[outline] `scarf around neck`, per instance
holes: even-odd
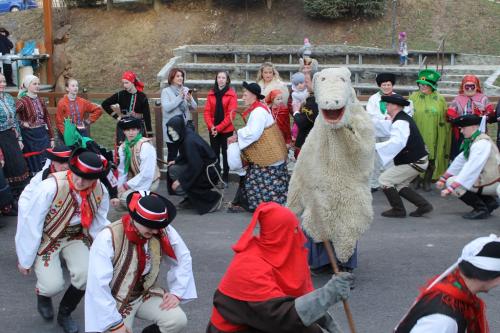
[[[81,224],[83,228],[88,229],[90,228],[93,218],[93,213],[89,201],[89,197],[95,188],[97,182],[94,182],[92,186],[84,190],[77,190],[74,185],[72,178],[72,174],[71,170],[67,170],[67,177],[69,184],[70,190],[80,195],[81,199],[80,210]]]
[[[131,162],[132,152],[131,153],[131,148],[135,146],[140,139],[142,139],[142,135],[143,134],[139,133],[138,134],[134,139],[130,141],[126,138],[124,142],[125,166],[124,170],[125,174],[127,174],[129,170]]]
[[[476,138],[481,134],[481,131],[480,130],[476,130],[471,136],[470,138],[464,138],[464,139],[460,147],[460,150],[463,151],[464,155],[465,158],[468,159],[470,154],[470,150],[471,146]]]
[[[221,123],[224,119],[223,98],[223,97],[228,90],[230,86],[226,85],[220,90],[217,84],[216,84],[214,88],[214,92],[216,99],[215,110],[214,125],[217,125]]]

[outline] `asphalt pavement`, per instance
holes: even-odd
[[[427,217],[421,218],[389,219],[379,215],[388,205],[381,191],[374,193],[373,202],[375,217],[371,227],[363,236],[359,243],[359,266],[354,272],[356,276],[356,285],[349,300],[358,333],[390,333],[418,294],[418,289],[431,277],[440,273],[456,260],[465,244],[474,238],[492,233],[500,234],[500,214],[497,210],[488,220],[470,221],[462,219],[460,215],[470,210],[462,202],[454,198],[440,198],[437,192],[425,193],[436,209]],[[204,333],[211,311],[212,296],[232,257],[231,245],[236,241],[251,219],[251,213],[231,214],[222,211],[201,216],[192,211],[180,211],[173,223],[191,250],[194,272],[198,294],[198,299],[182,306],[188,317],[189,322],[185,332],[192,333]],[[59,333],[64,331],[54,322],[46,323],[36,311],[36,298],[34,293],[35,279],[34,273],[26,277],[17,272],[14,239],[16,228],[16,218],[0,217],[0,270],[0,332],[46,333],[50,332]],[[491,333],[500,331],[500,288],[482,296],[486,303]],[[349,332],[342,305],[336,305],[334,311],[345,332]],[[83,331],[83,303],[73,312]],[[313,277],[317,288],[326,282],[329,276]],[[148,323],[138,320],[134,328],[134,333],[139,333]],[[230,200],[234,194],[236,184],[232,183],[226,194],[226,200]],[[61,295],[53,299],[56,311]],[[405,201],[407,209],[412,210],[413,206]],[[171,201],[178,202],[180,198],[174,197]]]

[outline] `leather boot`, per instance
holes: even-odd
[[[309,326],[324,317],[330,307],[341,300],[348,298],[351,286],[354,280],[354,276],[352,274],[344,272],[333,276],[324,286],[313,291],[305,295],[299,297],[295,299],[295,309],[302,322],[305,326]]]
[[[52,320],[54,315],[53,307],[51,298],[49,297],[43,296],[41,295],[37,295],[37,307],[38,311],[42,317],[43,318],[48,321]]]
[[[427,213],[431,212],[433,210],[433,206],[423,197],[409,187],[405,187],[400,190],[399,193],[401,196],[416,206],[417,206],[417,209],[409,214],[410,216],[415,217],[420,217]]]
[[[496,209],[499,207],[498,201],[497,200],[494,196],[484,195],[479,195],[479,196],[483,201],[485,203],[490,214]]]
[[[389,188],[384,188],[383,191],[387,198],[392,208],[390,210],[384,211],[381,215],[385,217],[389,217],[400,218],[406,217],[406,211],[404,205],[400,196],[398,192],[393,186]]]
[[[142,333],[161,333],[160,329],[159,329],[158,325],[154,324],[151,325],[146,327],[142,330]]]
[[[79,290],[71,285],[70,286],[65,293],[61,301],[57,318],[57,321],[66,333],[78,333],[79,329],[77,323],[71,318],[71,314],[76,308],[86,291]]]
[[[480,219],[484,219],[488,218],[489,214],[488,208],[484,201],[477,194],[470,191],[468,191],[460,197],[462,201],[473,208],[472,212],[467,213],[462,216],[465,219],[475,220]]]
[[[430,192],[432,189],[432,178],[435,167],[434,165],[434,161],[429,161],[429,164],[427,169],[426,170],[424,175],[422,187],[423,191],[428,192]]]

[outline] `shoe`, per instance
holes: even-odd
[[[425,214],[430,212],[433,210],[433,206],[423,197],[419,194],[410,188],[408,187],[400,189],[399,193],[402,197],[409,201],[417,207],[417,209],[409,214],[410,216],[415,217],[421,217]]]
[[[401,218],[406,217],[406,211],[404,205],[400,196],[396,188],[393,187],[389,188],[384,188],[383,191],[387,198],[392,208],[390,210],[384,211],[381,215],[385,217],[396,218]]]
[[[57,317],[57,321],[59,325],[63,328],[64,332],[69,333],[78,333],[79,329],[77,324],[71,316],[71,314],[63,314],[60,310]]]
[[[229,213],[243,213],[247,211],[242,207],[234,204],[230,204],[227,209],[226,212]]]
[[[481,199],[483,200],[487,207],[488,211],[490,214],[499,207],[499,204],[496,198],[492,196],[482,195],[480,195]]]
[[[37,295],[37,307],[38,311],[44,320],[50,321],[53,319],[54,315],[53,307],[51,298],[49,297],[44,296],[40,295]]]
[[[463,215],[462,217],[465,219],[471,220],[486,219],[490,216],[489,215],[488,211],[480,210],[475,210],[474,208],[474,210],[470,212]]]
[[[158,325],[154,324],[149,326],[148,326],[143,329],[142,332],[143,333],[161,333],[160,329],[159,329]]]
[[[70,315],[76,308],[80,301],[83,297],[85,293],[85,290],[80,290],[76,288],[71,284],[65,293],[61,301],[59,308],[57,319],[58,324],[62,327],[65,333],[78,333],[79,329],[77,324]]]
[[[371,193],[377,192],[379,188],[378,187],[376,188],[371,188]]]

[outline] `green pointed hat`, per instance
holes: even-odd
[[[431,87],[435,90],[437,89],[437,83],[441,76],[442,75],[438,72],[434,70],[430,69],[424,69],[418,73],[418,78],[416,81],[417,83],[427,85]]]

